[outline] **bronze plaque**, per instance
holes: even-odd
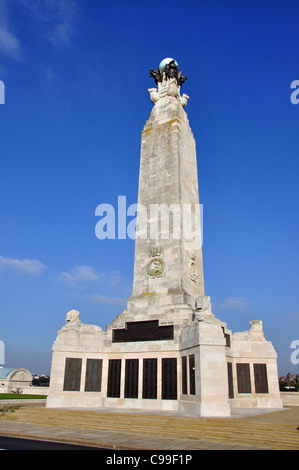
[[[139,360],[137,359],[126,359],[125,378],[125,390],[124,397],[127,398],[138,398],[138,386],[139,364]]]
[[[66,358],[65,363],[64,381],[63,390],[66,391],[80,391],[81,372],[82,360],[83,359],[77,358]]]
[[[130,322],[126,322],[126,328],[122,329],[113,329],[112,342],[116,343],[123,342],[153,341],[168,340],[173,340],[173,325],[167,325],[159,326],[159,320],[152,320],[150,321]]]
[[[233,378],[232,363],[230,362],[227,363],[228,381],[228,385],[229,397],[230,399],[234,398],[233,383]]]
[[[269,393],[268,390],[267,369],[266,364],[254,364],[254,370],[255,388],[255,392],[258,393]]]
[[[188,357],[184,356],[182,358],[182,394],[186,394],[188,393],[187,388],[187,358]]]
[[[157,397],[157,359],[144,359],[143,362],[143,393],[142,398],[145,399],[156,399]]]
[[[189,377],[190,395],[194,395],[196,394],[195,375],[195,356],[193,355],[189,355]]]
[[[108,371],[108,378],[107,393],[107,397],[120,397],[120,388],[121,366],[121,359],[111,359],[109,360]]]
[[[248,363],[237,363],[237,375],[238,393],[251,393],[250,372],[250,368]]]
[[[102,374],[102,359],[87,359],[86,368],[85,387],[85,391],[95,391],[100,392],[101,390]]]
[[[162,361],[162,399],[177,400],[177,358],[163,358]]]

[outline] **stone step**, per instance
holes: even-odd
[[[88,430],[106,430],[134,434],[140,434],[164,437],[215,441],[269,448],[292,449],[299,449],[299,434],[294,424],[254,422],[247,419],[221,418],[198,418],[172,417],[105,412],[78,410],[52,409],[25,406],[3,413],[0,419],[18,422],[65,428]]]

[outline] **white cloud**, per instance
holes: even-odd
[[[112,289],[116,289],[119,291],[127,293],[128,289],[131,288],[131,281],[125,276],[120,272],[117,270],[111,270],[113,271],[109,271],[106,275],[107,279],[107,283]]]
[[[47,83],[54,83],[56,84],[60,82],[61,84],[63,81],[63,80],[61,76],[57,73],[55,72],[51,66],[45,66],[43,69],[43,71],[44,77]]]
[[[35,259],[26,259],[20,260],[22,259],[7,258],[0,256],[0,270],[7,268],[28,274],[37,274],[45,268],[45,265],[41,262]]]
[[[250,307],[251,303],[250,299],[241,297],[230,297],[221,302],[215,302],[214,305],[215,309],[220,310],[229,311],[227,310],[235,311],[239,311],[243,313],[247,313],[249,307]]]
[[[70,43],[72,35],[74,31],[74,22],[78,15],[77,14],[79,8],[78,4],[73,0],[18,0],[27,14],[41,25],[42,29],[42,33],[47,40],[56,46],[68,44]]]
[[[88,296],[88,300],[94,303],[110,305],[116,305],[125,306],[127,298],[113,297],[107,297],[100,294],[95,294],[93,295]]]
[[[7,25],[3,24],[1,20],[0,27],[0,50],[6,54],[16,59],[20,58],[20,44],[18,38],[14,35],[12,31],[10,31]]]
[[[60,279],[70,285],[76,285],[83,284],[92,283],[96,282],[104,284],[108,288],[123,293],[127,293],[128,289],[131,285],[129,279],[116,270],[112,270],[106,273],[97,271],[96,269],[91,266],[85,265],[75,266],[68,271],[62,272],[60,275]]]
[[[38,34],[43,37],[49,42],[56,47],[70,44],[73,35],[75,31],[75,24],[79,17],[80,5],[74,0],[16,0],[17,4],[18,12],[24,14],[27,24],[28,30],[35,32],[38,31]],[[12,20],[13,12],[13,3],[9,0],[0,0],[0,53],[4,54],[18,60],[21,60],[21,43],[18,32]]]
[[[60,278],[68,287],[76,290],[77,291],[82,291],[80,296],[89,302],[102,305],[112,305],[125,307],[127,299],[131,291],[131,282],[117,270],[107,272],[107,273],[100,272],[90,266],[75,266],[67,272],[60,273]]]
[[[0,51],[6,55],[10,56],[15,59],[20,59],[20,42],[11,24],[9,16],[8,6],[6,0],[2,0],[0,4]]]
[[[106,276],[102,273],[98,272],[93,268],[89,266],[76,266],[68,272],[63,272],[60,277],[68,284],[73,285],[77,285],[81,283],[99,282]]]

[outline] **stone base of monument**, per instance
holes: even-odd
[[[99,327],[82,323],[78,312],[74,311],[69,312],[65,326],[59,331],[53,347],[51,382],[47,403],[47,407],[75,407],[146,410],[166,412],[177,412],[187,415],[196,415],[204,417],[229,416],[231,408],[282,408],[277,377],[276,354],[271,342],[265,340],[261,322],[253,321],[248,331],[232,334],[225,324],[211,314],[209,301],[205,311],[194,310],[192,315],[184,314],[184,321],[167,320],[167,315],[160,314],[157,319],[152,315],[143,315],[142,321],[126,312],[104,330]]]

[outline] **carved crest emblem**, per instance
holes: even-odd
[[[165,264],[161,256],[162,252],[161,248],[153,248],[151,251],[151,255],[152,259],[149,262],[147,266],[147,270],[148,274],[151,278],[157,278],[161,277],[164,271]]]

